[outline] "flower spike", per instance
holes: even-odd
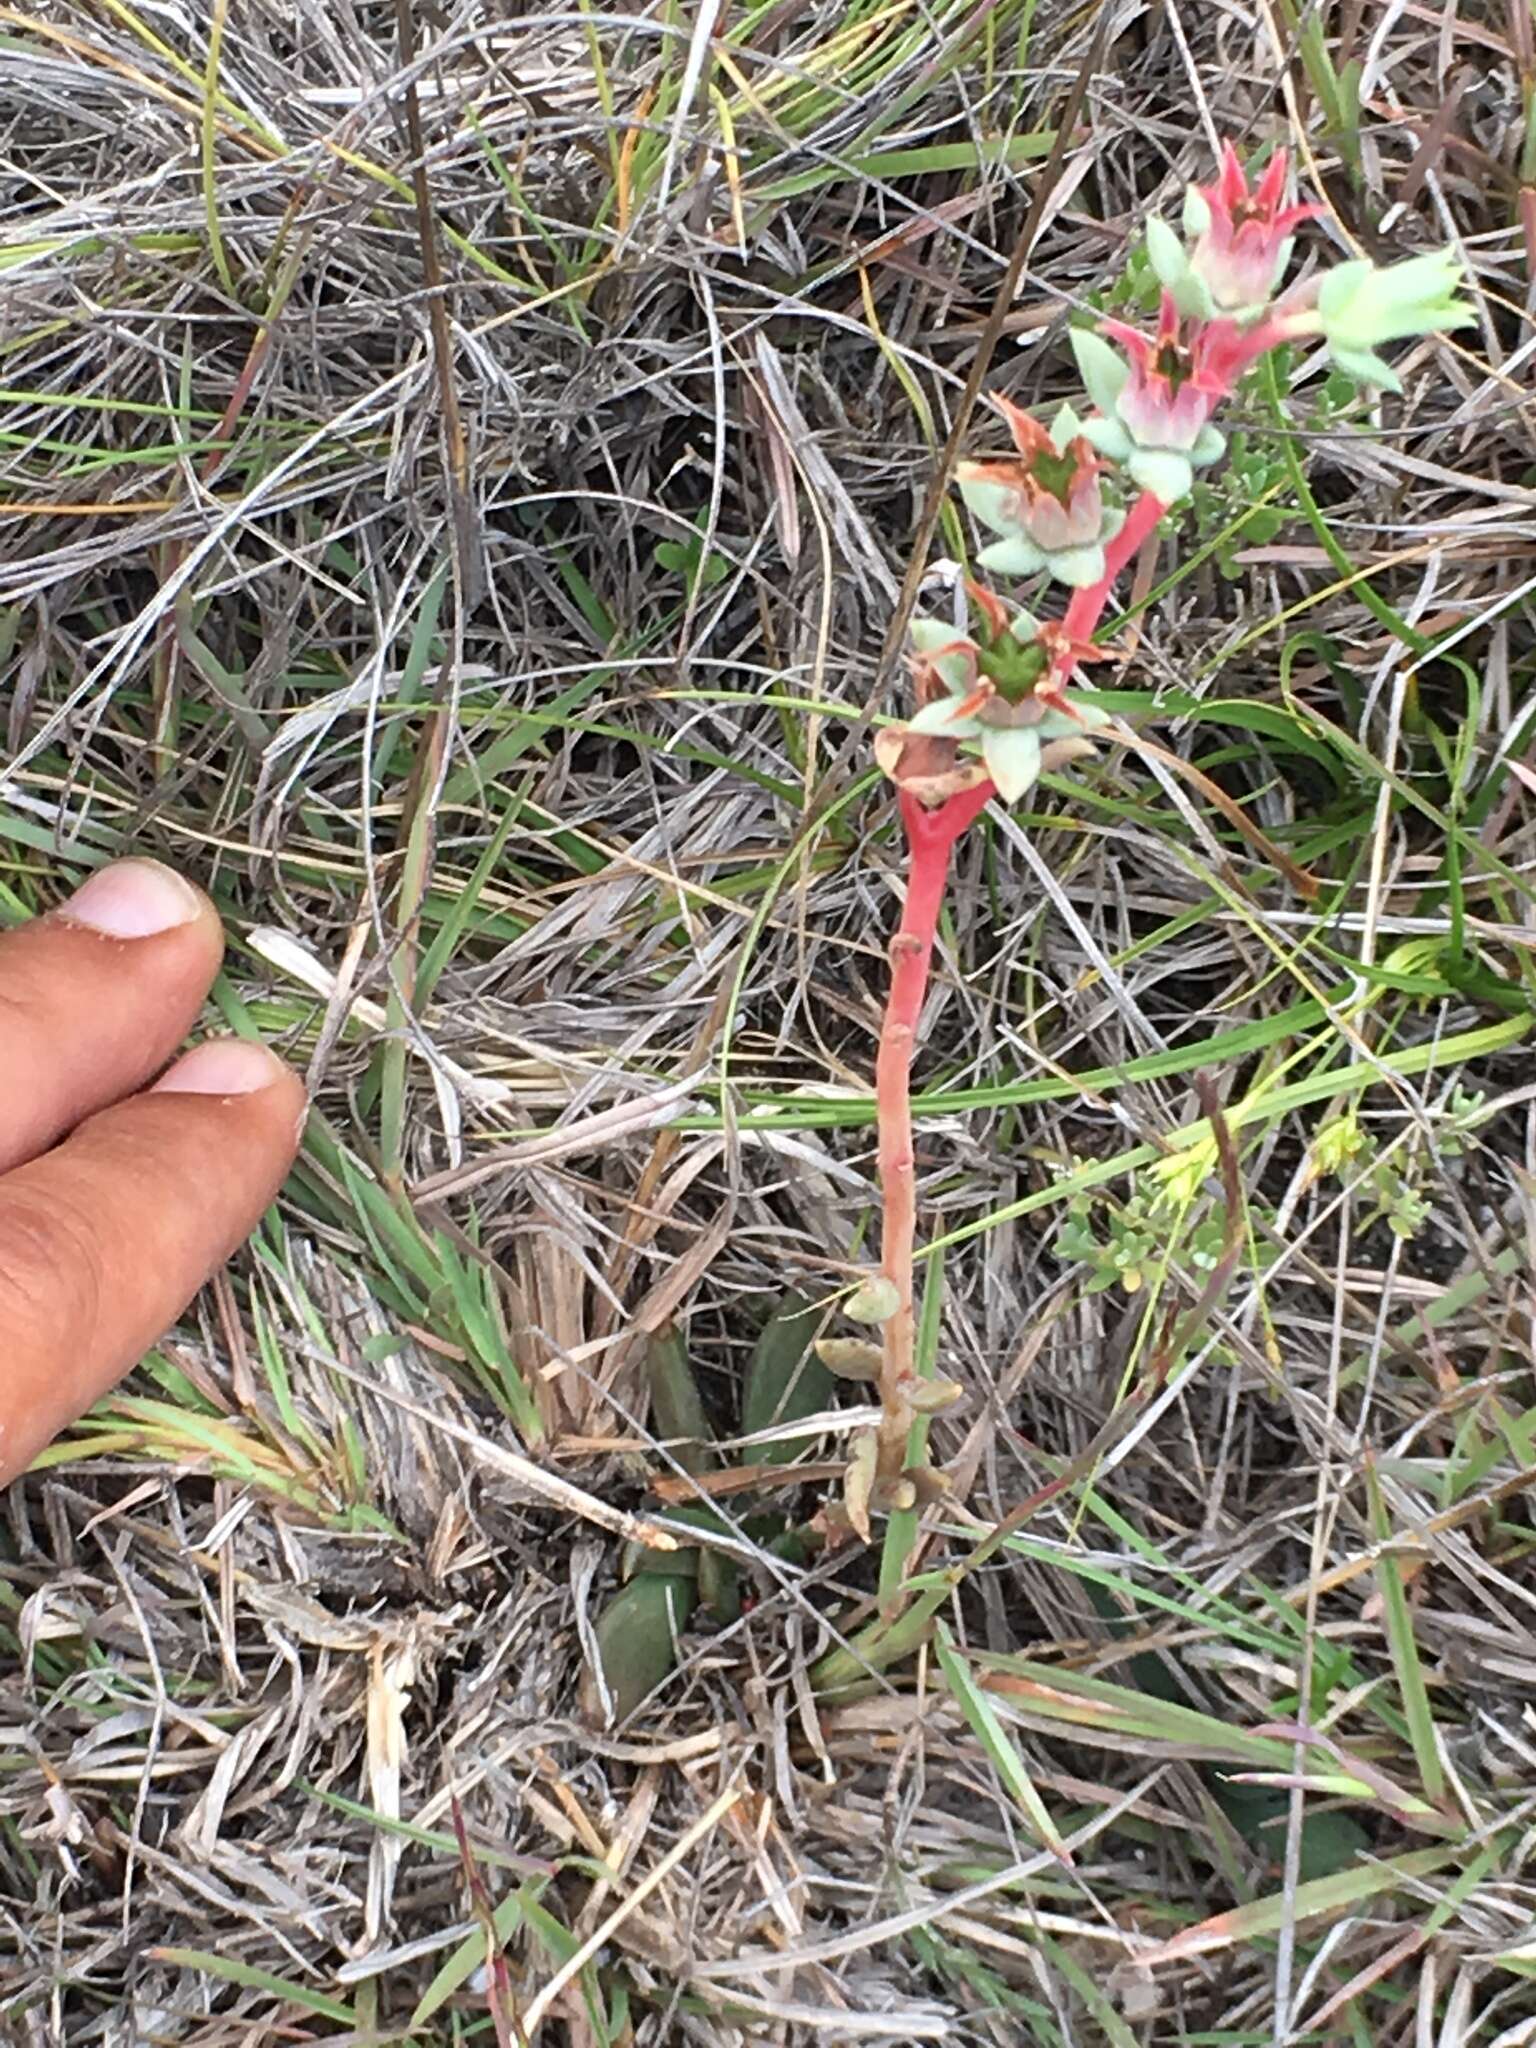
[[[1188,272],[1208,299],[1207,311],[1245,322],[1255,320],[1266,310],[1288,264],[1296,227],[1326,210],[1315,203],[1282,204],[1288,180],[1288,152],[1277,150],[1257,187],[1252,189],[1231,141],[1224,143],[1219,176],[1212,185],[1187,189],[1183,227],[1194,243],[1187,257]]]
[[[896,784],[910,864],[875,1070],[881,1204],[879,1345],[832,1340],[879,1389],[879,1422],[856,1437],[841,1496],[819,1519],[830,1540],[872,1535],[871,1516],[934,1498],[934,1475],[907,1464],[914,1412],[949,1401],[953,1392],[915,1373],[914,1255],[917,1203],[911,1076],[952,850],[995,795],[1012,802],[1116,730],[1103,709],[1068,694],[1076,671],[1089,660],[1124,657],[1093,643],[1115,584],[1224,445],[1212,417],[1256,359],[1289,341],[1323,342],[1335,364],[1362,380],[1390,386],[1395,375],[1374,351],[1383,343],[1458,327],[1474,317],[1460,295],[1461,267],[1450,253],[1421,257],[1387,270],[1351,262],[1279,294],[1296,229],[1322,209],[1289,198],[1289,158],[1278,149],[1255,182],[1228,143],[1213,182],[1187,190],[1181,236],[1159,219],[1146,227],[1147,258],[1163,289],[1154,333],[1114,321],[1071,337],[1094,416],[1062,410],[1048,429],[1007,399],[993,399],[1013,442],[1008,457],[960,464],[956,480],[970,512],[996,536],[978,554],[979,567],[1012,576],[1047,575],[1073,592],[1059,619],[1031,617],[975,581],[967,583],[969,623],[919,618],[910,623],[914,716],[877,732],[875,758]],[[1106,460],[1135,491],[1122,509],[1102,478]],[[1274,847],[1266,853],[1307,894],[1317,885]]]

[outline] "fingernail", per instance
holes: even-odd
[[[113,863],[90,876],[61,909],[60,915],[110,937],[121,939],[136,939],[155,935],[193,921],[199,915],[203,902],[194,889],[171,869],[154,860],[132,858]]]
[[[208,1095],[237,1096],[256,1092],[274,1083],[286,1070],[277,1056],[258,1043],[232,1038],[204,1042],[180,1058],[155,1084],[153,1092],[177,1092]]]

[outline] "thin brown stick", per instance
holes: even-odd
[[[483,593],[483,569],[470,490],[468,454],[456,389],[453,348],[435,218],[426,171],[425,145],[415,78],[409,75],[417,57],[410,0],[396,0],[397,37],[402,66],[407,74],[401,94],[411,161],[410,169],[441,408],[451,508],[457,544],[461,606],[466,612],[473,609]]]

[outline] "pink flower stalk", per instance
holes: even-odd
[[[1074,592],[1061,625],[1058,657],[1049,675],[1040,686],[1042,692],[1057,695],[1066,689],[1085,643],[1090,643],[1116,578],[1135,557],[1170,507],[1150,491],[1142,492],[1119,535],[1107,551],[1106,574],[1099,584]]]
[[[1288,177],[1288,152],[1277,150],[1257,187],[1252,189],[1232,143],[1224,143],[1219,177],[1211,186],[1190,186],[1184,208],[1184,227],[1194,244],[1187,258],[1188,271],[1204,286],[1214,311],[1235,318],[1255,318],[1268,304],[1289,262],[1295,227],[1325,210],[1313,203],[1282,205]]]
[[[1458,294],[1462,269],[1449,252],[1421,257],[1386,270],[1350,263],[1272,307],[1297,225],[1322,209],[1284,202],[1288,159],[1279,151],[1254,189],[1228,143],[1214,184],[1190,188],[1183,217],[1189,250],[1164,222],[1148,223],[1147,250],[1164,289],[1155,336],[1113,320],[1071,339],[1096,416],[1062,410],[1049,433],[1007,400],[994,400],[1011,430],[1018,458],[962,464],[957,481],[972,513],[1001,537],[978,554],[979,565],[1017,576],[1045,572],[1073,589],[1062,621],[1039,621],[972,584],[972,634],[936,620],[913,621],[916,717],[877,736],[877,760],[898,786],[910,861],[902,924],[891,944],[892,981],[877,1059],[876,1091],[882,1199],[883,1342],[873,1475],[895,1503],[915,1406],[913,1286],[915,1166],[909,1092],[912,1060],[952,848],[994,794],[1021,795],[1041,772],[1086,751],[1105,714],[1064,695],[1077,663],[1094,656],[1091,640],[1115,581],[1167,513],[1191,492],[1194,470],[1219,460],[1225,444],[1211,417],[1252,362],[1284,340],[1321,338],[1336,363],[1363,382],[1392,386],[1394,373],[1373,351],[1381,342],[1450,330],[1474,317]],[[1103,502],[1100,455],[1140,489],[1127,513]],[[867,1534],[868,1482],[848,1489],[849,1518]]]
[[[901,813],[909,851],[908,883],[900,928],[890,943],[891,981],[877,1055],[876,1084],[882,1212],[881,1271],[894,1293],[895,1309],[884,1321],[879,1390],[882,1414],[877,1433],[876,1474],[887,1485],[901,1477],[914,1410],[910,1398],[916,1384],[913,1279],[916,1215],[915,1151],[910,1108],[910,1073],[953,845],[985,807],[994,790],[983,772],[980,784],[930,809],[912,790],[902,790]]]

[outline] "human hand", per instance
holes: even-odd
[[[160,864],[135,858],[98,870],[60,910],[0,936],[0,1485],[17,1476],[53,1435],[111,1387],[164,1332],[211,1273],[248,1235],[275,1194],[296,1153],[305,1107],[302,1081],[265,1048],[236,1038],[203,1043],[160,1073],[194,1024],[221,961],[224,934],[209,899]]]

